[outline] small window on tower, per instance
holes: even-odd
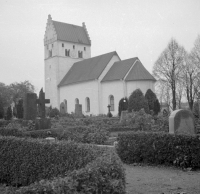
[[[84,47],[84,51],[86,51],[86,47]]]
[[[64,47],[64,43],[62,43],[62,47]]]
[[[65,56],[70,56],[70,50],[65,49]]]
[[[78,56],[79,58],[83,58],[82,51],[78,51]]]
[[[75,45],[73,45],[73,49],[75,49]]]

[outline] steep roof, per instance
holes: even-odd
[[[70,42],[83,44],[90,45],[91,45],[91,42],[88,34],[84,23],[83,22],[83,26],[78,26],[61,22],[55,21],[52,20],[54,26],[57,34],[57,38],[58,40]]]
[[[75,83],[81,82],[98,79],[101,74],[113,56],[116,55],[118,56],[116,52],[114,52],[116,51],[101,55],[81,61],[74,63],[70,70],[68,72],[61,81],[58,86],[59,87]]]
[[[131,67],[138,58],[136,57],[134,58],[128,59],[120,61],[114,63],[113,65],[107,73],[102,80],[102,82],[109,81],[111,81],[123,79],[130,69]]]
[[[130,71],[125,79],[125,81],[129,81],[144,80],[149,80],[156,81],[156,80],[145,68],[140,61],[136,61],[136,62],[133,67]]]

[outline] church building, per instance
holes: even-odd
[[[91,56],[91,41],[88,32],[84,23],[80,26],[65,23],[52,20],[50,14],[48,17],[44,39],[45,92],[46,98],[50,99],[50,105],[57,108],[62,112],[70,113],[75,111],[75,107],[77,104],[82,105],[82,113],[85,115],[91,115],[107,114],[108,110],[107,106],[110,105],[110,109],[113,116],[118,115],[118,106],[120,99],[126,97],[128,98],[133,91],[139,88],[145,94],[148,89],[154,90],[155,79],[145,68],[139,59],[140,58],[134,57],[122,61],[116,51],[111,52],[92,57]]]

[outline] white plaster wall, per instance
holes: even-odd
[[[83,56],[82,60],[83,59],[91,58],[91,47],[90,45],[86,45],[82,44],[74,43],[62,41],[58,41],[58,44],[59,56],[61,56],[65,57],[65,49],[70,50],[71,57],[77,59],[78,57],[78,51],[82,51],[83,52]],[[85,50],[84,51],[84,46],[87,49]],[[62,47],[62,44],[64,44],[64,47]],[[74,50],[73,47],[73,46],[75,46]]]
[[[91,115],[89,114],[97,115],[99,114],[98,109],[98,82],[97,80],[93,80],[93,81],[84,82],[60,87],[60,104],[62,101],[63,103],[66,98],[67,102],[67,111],[68,113],[75,112],[75,99],[78,98],[79,100],[79,104],[82,104],[82,111],[84,115]],[[86,112],[86,105],[85,101],[86,97],[89,97],[90,101],[90,112]]]
[[[47,106],[58,107],[58,96],[57,85],[58,67],[58,57],[52,57],[52,58],[45,60],[45,81],[45,98],[50,99],[50,104],[47,104]]]
[[[98,93],[99,99],[98,103],[100,104],[98,104],[99,108],[99,114],[107,114],[107,112],[105,112],[105,105],[107,108],[108,104],[104,104],[103,98],[102,84],[101,82],[104,77],[109,70],[116,61],[120,61],[120,58],[116,55],[114,55],[111,59],[109,63],[108,63],[106,67],[103,71],[99,77],[98,82],[98,89],[99,87]]]
[[[125,84],[127,88],[127,97],[129,97],[133,91],[139,88],[143,93],[145,96],[146,91],[149,89],[150,89],[154,92],[155,92],[154,85],[155,82],[153,81],[149,81],[149,80],[147,81],[132,81],[124,82],[127,84]]]
[[[124,97],[123,81],[119,80],[118,81],[102,82],[101,86],[102,96],[102,114],[106,114],[108,113],[108,109],[107,107],[109,103],[109,96],[112,95],[114,96],[114,111],[112,111],[110,112],[114,115],[112,116],[117,116],[118,114],[118,106],[120,99]]]

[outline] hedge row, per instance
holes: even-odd
[[[103,152],[103,150],[98,148],[87,145],[81,145],[71,142],[62,142],[49,143],[44,140],[28,139],[12,137],[6,137],[0,136],[0,173],[0,182],[5,183],[11,185],[21,186],[25,186],[42,179],[49,179],[53,177],[64,175],[70,171],[84,167],[90,162],[94,160],[97,156]]]
[[[24,131],[19,129],[13,128],[5,129],[7,128],[0,128],[0,135],[5,136],[12,136],[23,137],[40,138],[53,137],[58,139],[59,140],[70,140],[81,143],[86,143],[103,144],[105,143],[109,136],[107,131],[99,128],[90,126],[91,127],[81,126],[76,126],[74,127],[63,128],[49,129],[42,130]]]
[[[75,170],[68,174],[68,176],[55,178],[52,180],[42,180],[26,187],[22,187],[16,191],[10,192],[10,194],[34,194],[38,193],[55,194],[64,194],[62,193],[70,194],[74,194],[78,193],[85,194],[96,194],[100,193],[111,194],[125,194],[125,174],[123,169],[122,164],[118,156],[113,151],[109,153],[105,152],[101,157],[95,158],[97,159],[90,163],[86,167],[78,170]]]
[[[196,168],[200,168],[200,137],[176,135],[167,134],[163,133],[153,133],[137,132],[135,133],[125,133],[119,134],[118,139],[118,143],[117,152],[123,162],[130,164],[135,163],[143,163],[141,162],[152,164],[156,164],[173,165],[185,168],[189,167]]]

